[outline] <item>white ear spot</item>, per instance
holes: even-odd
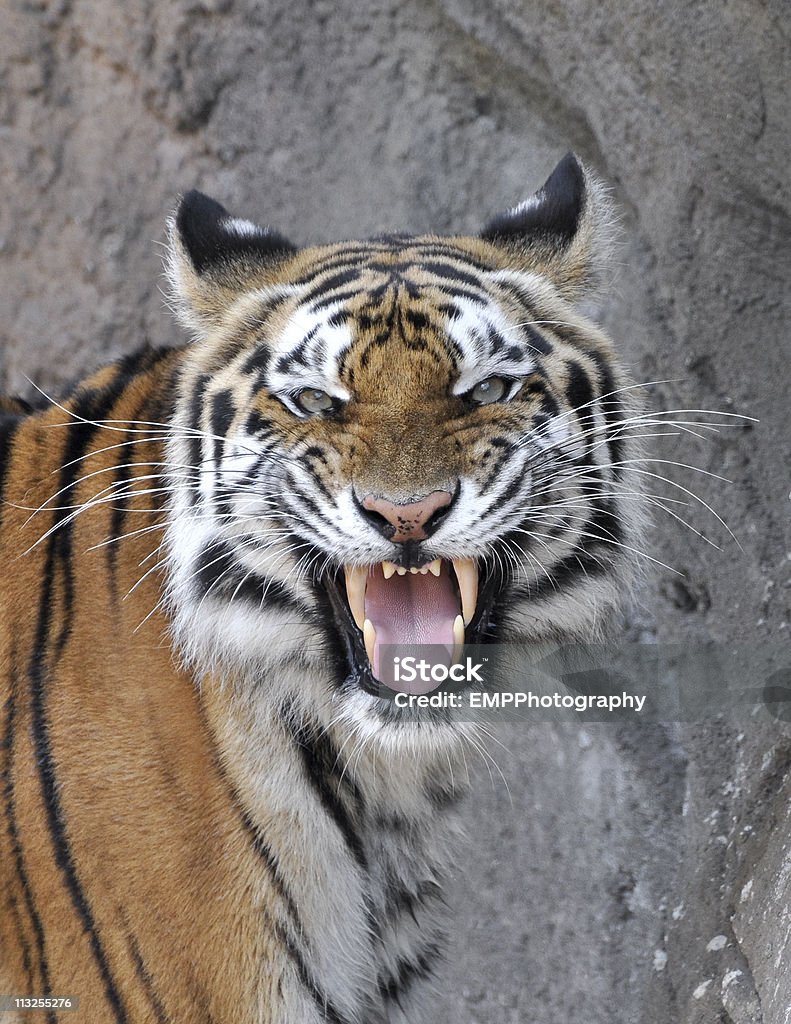
[[[514,217],[518,217],[531,209],[536,208],[540,205],[541,200],[538,196],[534,195],[528,198],[527,198],[507,211],[507,216]]]
[[[221,225],[225,230],[238,236],[246,237],[266,234],[259,226],[245,219],[232,217],[222,219]]]

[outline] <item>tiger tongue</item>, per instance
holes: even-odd
[[[444,571],[438,578],[431,573],[419,574],[393,575],[389,580],[385,580],[380,569],[369,576],[365,594],[365,617],[370,620],[376,631],[376,638],[372,668],[374,676],[392,687],[393,665],[382,664],[381,649],[384,645],[441,645],[447,651],[431,650],[429,659],[434,663],[450,664],[453,650],[453,624],[461,609],[449,573]],[[411,693],[430,692],[438,683],[418,679],[408,685],[399,683],[392,688]],[[388,651],[388,662],[393,655],[420,654],[418,651]]]

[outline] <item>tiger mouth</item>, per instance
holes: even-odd
[[[327,588],[336,624],[342,637],[352,680],[368,692],[385,697],[394,692],[392,665],[394,655],[424,650],[433,662],[449,666],[461,660],[466,644],[485,642],[484,638],[490,634],[492,609],[502,583],[489,571],[482,578],[476,562],[470,559],[437,560],[408,568],[386,561],[363,566],[346,565],[329,580]],[[419,689],[398,686],[398,691],[419,693]]]

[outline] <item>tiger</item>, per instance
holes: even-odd
[[[436,710],[418,714],[395,703],[384,662],[392,645],[431,645],[455,664],[466,645],[592,639],[620,608],[633,576],[639,505],[623,479],[634,451],[632,386],[608,336],[583,309],[609,275],[615,214],[608,188],[571,152],[530,198],[488,221],[478,235],[384,234],[365,240],[297,247],[278,231],[237,217],[199,191],[184,194],[169,222],[166,266],[172,304],[190,339],[178,347],[142,348],[84,378],[58,399],[5,400],[0,408],[0,641],[2,798],[0,936],[0,991],[50,999],[43,1019],[114,1024],[391,1024],[432,1020],[429,992],[441,974],[448,924],[446,881],[462,842],[459,809],[466,787],[459,765],[472,728]],[[76,1013],[55,1005],[61,996],[80,1000]]]

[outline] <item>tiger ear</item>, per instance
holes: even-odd
[[[594,290],[601,284],[611,258],[616,230],[616,215],[606,187],[570,152],[562,159],[544,184],[533,196],[491,220],[480,235],[484,240],[509,252],[516,269],[537,272],[547,276],[564,297],[574,301]]]
[[[296,247],[276,231],[233,216],[219,203],[198,191],[192,190],[182,197],[174,214],[168,221],[169,241],[166,269],[178,315],[185,325],[199,335],[218,325],[227,309],[246,291],[265,286],[273,270],[297,251]]]

